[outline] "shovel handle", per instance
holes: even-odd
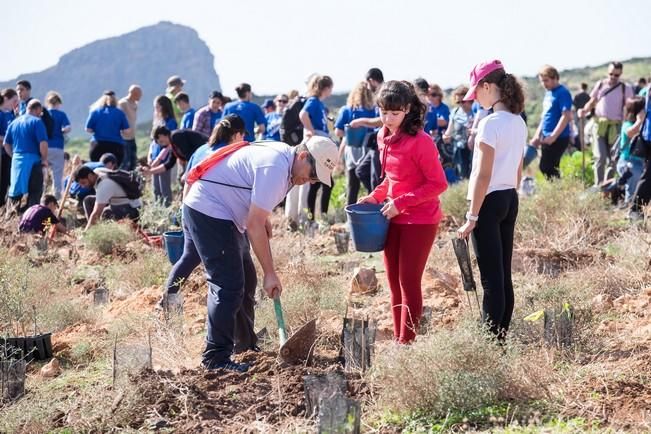
[[[287,334],[283,314],[281,303],[279,297],[274,297],[274,306],[275,314],[278,326],[280,345],[284,345],[287,340]]]

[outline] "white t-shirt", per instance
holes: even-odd
[[[482,142],[495,149],[494,163],[487,194],[496,191],[517,188],[517,182],[518,170],[521,164],[526,147],[527,135],[527,126],[520,115],[504,111],[498,111],[489,115],[480,121],[476,138],[470,180],[470,186],[474,185],[479,172],[481,152],[479,145]],[[472,199],[473,192],[470,187],[467,195],[468,200]]]
[[[197,211],[214,218],[233,221],[240,232],[246,231],[246,222],[251,204],[270,212],[282,201],[291,187],[291,171],[294,161],[295,149],[284,143],[271,141],[260,141],[244,147],[227,157],[205,173],[202,178],[193,184],[184,200],[184,204]]]

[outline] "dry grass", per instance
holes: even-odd
[[[516,229],[516,243],[519,248],[547,248],[560,251],[571,250],[582,250],[589,246],[593,247],[602,245],[613,234],[613,214],[600,194],[587,192],[580,181],[572,179],[566,179],[553,182],[542,182],[538,184],[536,195],[521,200]]]
[[[448,412],[463,412],[504,401],[521,402],[546,397],[546,389],[543,385],[543,376],[550,367],[526,353],[515,345],[501,346],[473,321],[467,319],[462,321],[452,330],[438,330],[408,346],[403,346],[391,344],[378,353],[370,375],[370,379],[379,398],[378,404],[382,409],[403,413],[424,412],[435,417],[445,417]]]

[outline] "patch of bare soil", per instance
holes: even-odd
[[[258,353],[248,352],[236,358],[241,361],[252,363],[251,369],[243,374],[221,371],[208,371],[202,368],[181,371],[177,374],[146,370],[131,379],[137,394],[141,398],[136,405],[117,410],[115,416],[121,419],[128,415],[119,413],[129,412],[130,428],[145,429],[168,427],[184,433],[213,432],[245,432],[252,429],[254,423],[258,423],[279,426],[294,418],[305,418],[306,408],[303,384],[303,376],[338,370],[331,360],[317,360],[316,366],[281,366],[274,353]],[[356,374],[347,374],[349,396],[364,401],[369,395],[369,389]]]
[[[452,324],[462,308],[463,292],[460,279],[455,275],[428,268],[423,277],[422,286],[424,315],[429,315],[428,310],[432,313],[427,326],[435,328]],[[393,339],[393,323],[389,290],[385,290],[372,297],[358,296],[353,301],[353,308],[349,308],[348,315],[357,318],[367,318],[375,319],[377,326],[376,340],[380,341]],[[476,306],[476,301],[472,300],[473,306]]]
[[[594,297],[591,304],[595,312],[606,314],[618,320],[608,319],[602,320],[597,329],[600,346],[592,356],[583,361],[586,373],[579,381],[571,385],[568,396],[575,397],[569,401],[566,411],[571,415],[600,420],[606,425],[622,429],[641,429],[645,432],[651,431],[651,367],[648,356],[651,350],[651,286],[636,293],[628,293],[614,299],[605,293]]]
[[[592,264],[597,258],[597,253],[589,249],[577,250],[559,250],[547,248],[520,248],[513,251],[513,272],[525,273],[532,272],[548,275],[554,277],[567,270],[582,268]]]

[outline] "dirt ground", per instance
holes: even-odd
[[[201,272],[197,270],[183,287],[183,320],[176,330],[169,326],[155,310],[163,286],[153,285],[113,291],[110,304],[97,310],[96,321],[73,324],[52,334],[55,357],[63,360],[64,373],[82,372],[85,366],[71,363],[81,343],[92,343],[89,360],[108,358],[114,337],[120,333],[132,340],[151,339],[153,348],[152,368],[131,374],[128,391],[121,393],[106,383],[106,396],[113,404],[101,418],[108,426],[115,420],[115,430],[166,430],[174,432],[239,432],[314,431],[314,421],[305,419],[306,414],[303,378],[308,375],[342,370],[338,357],[343,318],[338,311],[322,311],[317,319],[320,338],[311,364],[285,366],[278,360],[274,341],[264,346],[264,353],[248,353],[238,356],[238,360],[252,362],[252,369],[246,374],[205,371],[199,364],[205,333],[206,309],[206,282]],[[651,350],[651,287],[639,293],[627,293],[614,297],[603,293],[590,302],[594,314],[603,317],[597,328],[598,349],[577,355],[572,362],[573,370],[563,385],[567,405],[562,416],[586,418],[626,429],[646,426],[651,416],[651,364],[647,361]],[[283,231],[282,221],[277,221],[275,244],[285,250],[279,262],[281,280],[290,279],[297,270],[293,263],[321,263],[346,286],[355,265],[376,267],[379,286],[375,293],[348,296],[348,316],[376,320],[378,350],[391,341],[393,329],[388,289],[380,255],[353,253],[337,255],[332,233],[318,234],[311,239]],[[109,258],[90,251],[72,239],[62,237],[50,245],[48,253],[34,257],[33,265],[40,268],[52,262],[70,281],[70,287],[56,295],[57,299],[73,301],[91,309],[93,290],[102,284],[91,268],[111,266],[116,263],[136,267],[149,255],[163,255],[161,251],[134,240]],[[444,236],[437,241],[423,280],[424,331],[453,326],[463,314],[478,315],[476,295],[464,293],[459,273]],[[553,277],[570,270],[578,270],[607,259],[594,250],[559,252],[543,249],[525,249],[514,252],[515,279],[526,279],[531,273]],[[26,255],[33,250],[35,238],[0,230],[0,243],[14,255]],[[373,404],[373,392],[362,375],[347,373],[348,395],[362,402],[363,409]],[[74,425],[70,415],[80,409],[62,410],[58,408],[45,415],[44,424],[50,429]],[[37,365],[29,370],[28,384],[43,388],[56,380],[40,378]],[[80,267],[92,267],[78,278]],[[25,424],[21,432],[37,432]],[[287,255],[287,251],[301,251],[300,255]],[[29,393],[22,401],[33,399]]]

